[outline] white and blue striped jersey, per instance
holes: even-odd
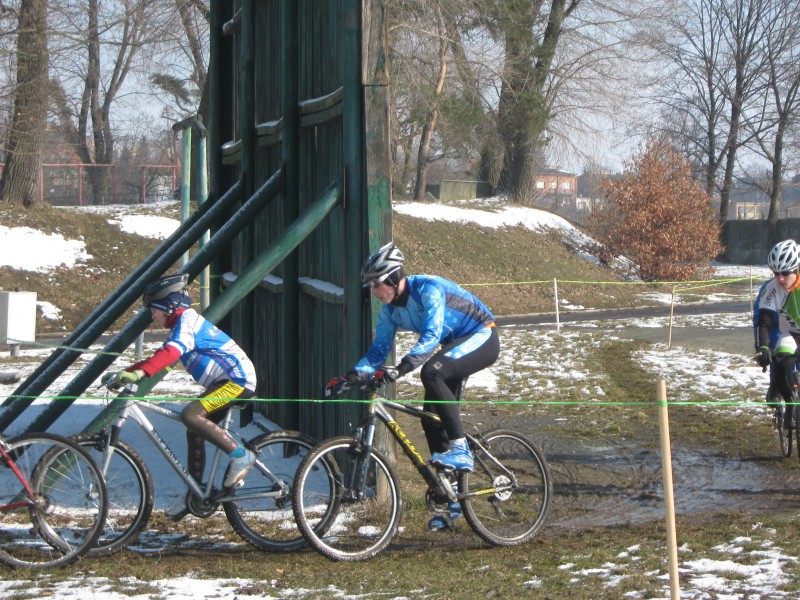
[[[257,379],[254,366],[248,356],[229,336],[194,310],[190,308],[184,311],[170,331],[169,338],[164,342],[164,347],[172,346],[181,353],[180,360],[189,374],[201,385],[207,388],[220,381],[227,380],[255,392]]]

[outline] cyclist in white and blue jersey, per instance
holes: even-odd
[[[188,403],[181,413],[181,419],[187,428],[188,460],[189,473],[200,483],[205,469],[205,440],[226,452],[231,459],[223,483],[224,487],[232,487],[242,480],[255,461],[254,454],[231,438],[218,424],[225,414],[224,408],[233,401],[250,398],[255,394],[257,381],[254,365],[246,354],[228,335],[191,308],[191,301],[187,291],[188,275],[182,274],[162,278],[150,284],[143,295],[143,303],[158,324],[170,330],[167,340],[152,356],[115,374],[116,383],[135,383],[145,376],[150,377],[180,359],[186,370],[205,390],[198,400]],[[190,514],[183,496],[176,505],[167,510],[167,516],[175,522]]]
[[[788,372],[794,367],[795,361],[794,354],[798,348],[796,338],[798,334],[796,309],[797,299],[797,290],[800,286],[800,278],[797,271],[800,266],[800,247],[791,238],[775,245],[768,256],[768,265],[775,276],[761,286],[754,305],[753,321],[757,363],[770,371],[770,383],[767,393],[767,402],[773,406],[778,400],[778,395],[782,396],[786,402],[791,402],[791,391],[787,378]],[[782,356],[781,360],[776,360],[774,356]]]
[[[372,346],[353,368],[355,373],[378,374],[388,383],[421,366],[420,376],[425,390],[425,410],[439,414],[441,425],[422,423],[432,456],[430,462],[437,467],[470,472],[473,468],[473,459],[466,441],[456,396],[459,385],[464,378],[493,364],[499,356],[500,344],[493,314],[478,298],[451,281],[434,275],[404,275],[404,255],[391,241],[369,256],[362,267],[361,280],[384,305],[379,316]],[[394,369],[385,366],[398,330],[412,331],[419,334],[417,342]]]

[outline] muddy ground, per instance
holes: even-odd
[[[638,439],[621,439],[611,436],[571,436],[568,420],[559,419],[563,426],[554,428],[538,419],[521,420],[516,416],[512,427],[529,433],[545,452],[552,472],[555,492],[548,528],[575,528],[639,523],[665,518],[662,458],[658,440],[651,439],[652,430]],[[750,456],[728,456],[724,449],[704,449],[695,445],[687,447],[671,442],[675,508],[677,514],[735,511],[754,513],[780,508],[800,507],[800,463],[795,449],[791,458],[780,457],[778,438],[774,435],[774,444]],[[678,328],[672,332],[671,345],[695,349],[711,348],[728,352],[747,353],[751,352],[750,339],[742,336],[742,329]],[[626,329],[626,337],[653,342],[665,342],[665,330],[656,328]],[[764,413],[763,423],[756,421],[761,433],[770,436],[773,430],[769,413]],[[568,418],[581,418],[579,413]]]

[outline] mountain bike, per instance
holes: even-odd
[[[109,379],[102,382],[109,391],[118,392],[117,398],[122,401],[109,426],[97,434],[81,434],[73,438],[95,457],[104,475],[109,492],[109,508],[106,526],[89,556],[112,554],[135,542],[151,516],[154,502],[153,480],[147,465],[133,447],[120,438],[125,423],[131,420],[136,423],[188,488],[186,501],[189,512],[198,518],[209,518],[221,507],[234,531],[255,548],[271,551],[292,551],[305,545],[305,541],[295,525],[291,508],[292,483],[296,469],[301,460],[317,442],[309,436],[295,431],[283,430],[262,434],[248,440],[232,429],[233,415],[246,403],[242,401],[229,403],[219,426],[256,455],[258,459],[242,482],[231,488],[222,487],[224,470],[221,465],[224,452],[217,448],[211,460],[207,483],[199,483],[193,478],[144,412],[152,412],[172,420],[180,421],[180,411],[133,396],[135,389],[132,384],[116,385]]]
[[[777,361],[783,361],[795,358],[792,369],[787,372],[787,379],[791,393],[791,402],[787,404],[780,393],[770,399],[770,391],[767,392],[767,402],[774,410],[772,417],[774,425],[778,435],[782,456],[788,458],[792,453],[792,442],[795,437],[798,456],[800,460],[800,430],[797,426],[797,407],[800,402],[800,373],[795,355],[788,353],[773,353],[773,359]]]
[[[0,562],[8,566],[36,568],[63,566],[76,560],[92,547],[104,527],[107,509],[106,488],[98,466],[88,453],[72,441],[63,437],[46,433],[30,433],[8,440],[0,434]]]
[[[535,536],[545,522],[552,496],[549,468],[542,452],[525,435],[505,429],[466,434],[475,465],[472,473],[441,470],[432,467],[410,441],[389,411],[394,410],[421,420],[439,422],[439,415],[382,398],[374,398],[369,404],[366,415],[352,435],[332,438],[320,443],[302,461],[295,476],[293,488],[293,510],[300,531],[313,548],[331,560],[358,561],[372,558],[388,546],[398,531],[403,507],[400,482],[393,457],[383,448],[375,447],[375,433],[379,422],[383,423],[427,485],[426,506],[436,514],[449,516],[448,504],[459,501],[466,521],[478,536],[493,546],[513,546],[527,542]],[[368,378],[359,380],[333,379],[326,387],[326,397],[343,394],[355,388],[374,394],[381,386],[380,382]],[[457,395],[460,400],[463,381]]]

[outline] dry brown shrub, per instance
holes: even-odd
[[[645,281],[681,281],[706,277],[710,272],[710,263],[723,249],[720,239],[721,228],[715,217],[710,198],[699,183],[692,177],[689,162],[674,147],[660,139],[652,139],[631,160],[622,179],[605,181],[606,203],[595,215],[596,234],[611,256],[626,256],[634,265],[635,274]]]

